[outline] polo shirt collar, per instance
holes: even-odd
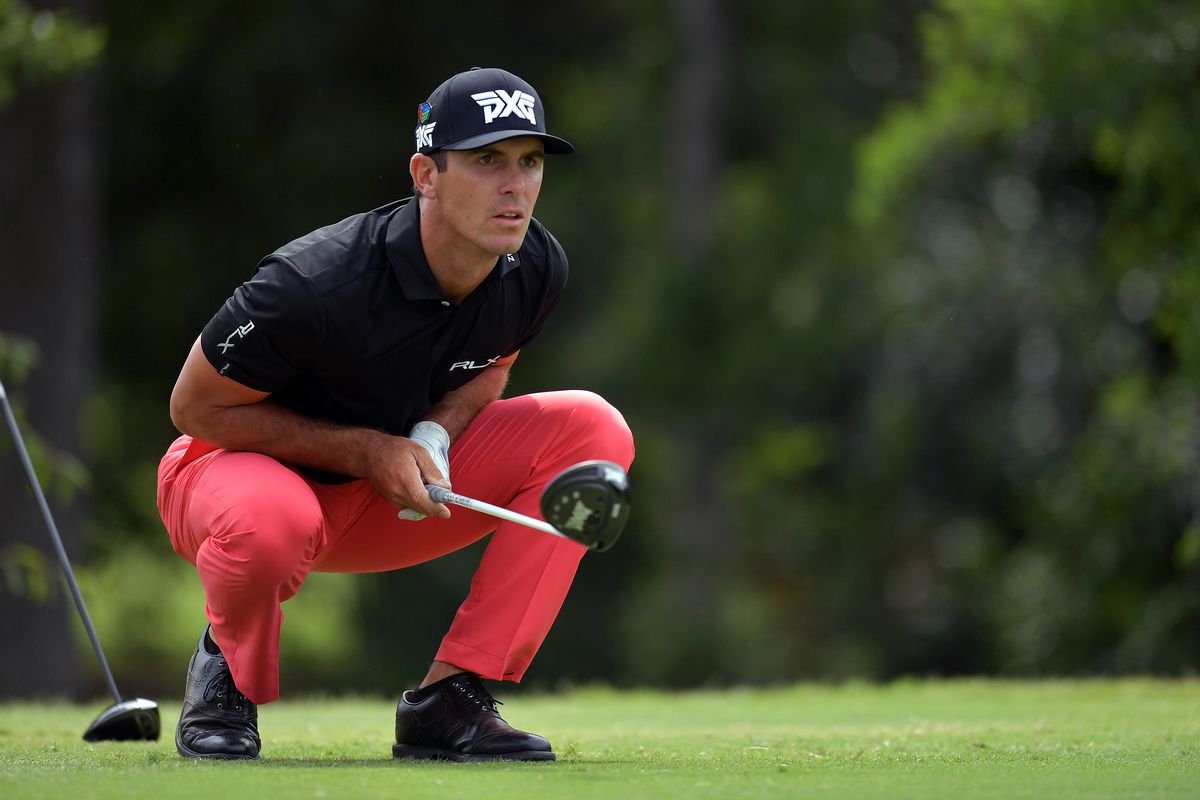
[[[420,236],[419,201],[414,197],[409,199],[393,213],[387,224],[386,239],[386,253],[406,298],[410,300],[444,300],[445,296],[433,274],[424,252]]]
[[[420,236],[420,220],[419,203],[416,197],[411,197],[393,212],[387,224],[386,253],[407,300],[445,300],[445,295],[435,278],[426,258]],[[520,265],[520,253],[500,257],[498,261],[501,266],[500,274],[504,275]]]

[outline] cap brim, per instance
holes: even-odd
[[[544,144],[546,154],[563,155],[574,153],[575,147],[563,138],[535,131],[505,130],[483,134],[454,143],[431,149],[437,149],[459,151],[476,149],[500,141],[514,138],[527,137],[539,138]]]

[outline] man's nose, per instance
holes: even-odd
[[[518,165],[506,170],[500,188],[502,193],[509,194],[516,194],[526,190],[531,177]]]

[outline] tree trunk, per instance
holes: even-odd
[[[721,0],[675,0],[673,7],[682,51],[670,86],[668,176],[673,246],[685,260],[699,259],[708,255],[715,238],[716,207],[722,168],[723,149],[721,115],[725,106],[728,62],[727,16]]]
[[[722,0],[674,0],[674,10],[681,51],[671,84],[668,127],[670,141],[667,182],[671,251],[679,257],[679,267],[696,280],[708,280],[716,235],[718,202],[723,176],[722,112],[728,90],[728,55],[727,14]],[[678,524],[673,527],[680,536],[676,566],[679,583],[677,603],[693,612],[692,619],[714,619],[714,587],[731,562],[728,516],[720,483],[725,457],[717,448],[719,439],[698,428],[690,431],[678,448],[686,455],[676,473]],[[697,653],[714,640],[710,631],[692,630],[695,639],[682,652],[688,664],[680,666],[676,678],[703,679],[705,675],[687,673],[704,667],[696,664]],[[697,422],[709,417],[701,414]]]

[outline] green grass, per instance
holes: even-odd
[[[392,703],[388,700],[284,701],[260,709],[265,758],[257,763],[213,763],[179,759],[172,743],[179,702],[161,702],[165,732],[162,742],[86,744],[78,736],[104,705],[0,704],[0,798],[31,798],[320,797],[329,798],[601,798],[910,798],[1200,798],[1200,681],[1123,680],[1074,682],[916,681],[885,685],[801,686],[787,689],[670,693],[586,689],[559,695],[513,696],[501,710],[512,724],[549,736],[560,756],[555,764],[442,764],[395,762],[390,757]]]

